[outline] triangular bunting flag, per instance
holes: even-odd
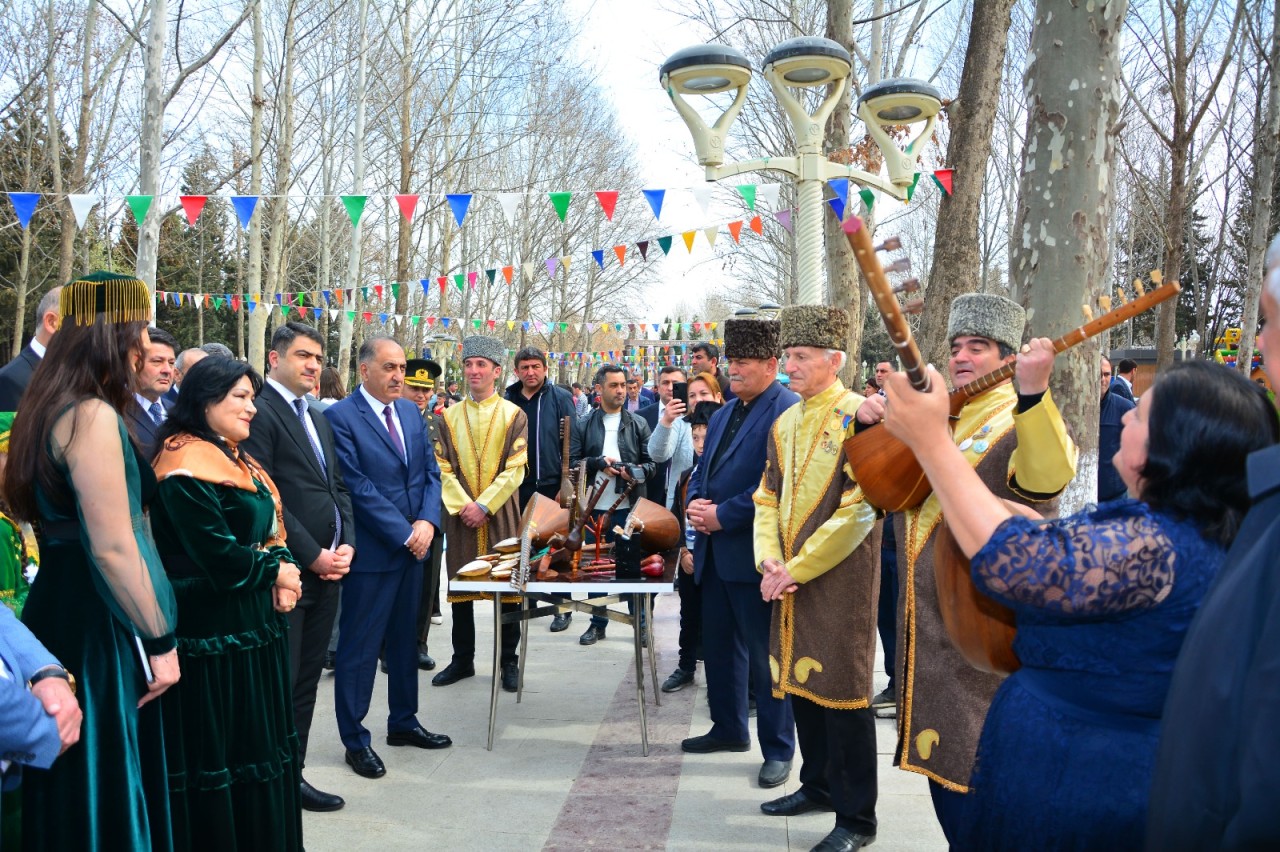
[[[36,206],[41,196],[41,193],[23,192],[10,192],[8,194],[20,224],[24,230],[28,227]]]
[[[603,261],[604,251],[601,249],[591,250],[591,255],[598,265],[601,270],[603,269]]]
[[[190,227],[194,226],[207,201],[207,196],[203,195],[185,195],[178,197],[182,206]]]
[[[642,191],[651,208],[656,219],[660,220],[661,211],[665,194],[665,189],[646,189]]]
[[[714,189],[714,185],[703,185],[690,188],[690,192],[700,207],[704,217],[709,216],[709,207]]]
[[[607,220],[611,221],[614,213],[619,193],[616,191],[597,191],[595,194]]]
[[[775,217],[778,221],[788,233],[792,233],[792,211],[788,209],[775,212]]]
[[[551,257],[546,259],[545,263],[549,277],[554,278],[559,263],[559,259],[555,257]]]
[[[839,199],[841,203],[839,210],[841,211],[848,206],[849,183],[849,178],[836,178],[828,181],[828,185]],[[838,217],[842,219],[843,215],[838,212]]]
[[[781,186],[777,183],[758,184],[757,195],[757,202],[765,204],[771,209],[777,209],[779,194]]]
[[[141,226],[145,220],[153,200],[153,195],[127,195],[125,199],[138,225]]]
[[[71,194],[67,197],[71,205],[78,229],[83,229],[87,221],[87,217],[97,200],[95,196],[88,194]]]
[[[454,274],[454,282],[456,287],[460,292],[464,290],[464,285],[465,277],[462,273]]]
[[[750,229],[763,237],[763,227],[762,218],[757,215],[750,220],[749,225]]]
[[[446,198],[454,215],[457,224],[460,228],[467,214],[472,198],[472,194],[446,194]]]
[[[566,255],[559,258],[561,265],[567,273],[569,269],[572,259],[570,255]]]
[[[673,238],[673,237],[669,235],[667,236],[659,237],[657,241],[665,256],[669,254]]]
[[[419,197],[417,194],[400,194],[395,196],[396,202],[403,217],[408,221],[412,221],[415,212]]]
[[[757,189],[757,185],[753,184],[748,184],[744,185],[738,185],[736,188],[751,211],[755,211]]]
[[[340,197],[343,205],[351,220],[353,227],[358,227],[361,218],[367,201],[367,196],[361,195],[344,195]]]
[[[741,220],[728,222],[728,228],[736,244],[740,242],[740,236],[743,225]]]
[[[533,262],[524,262],[522,265],[523,274],[525,279],[531,281],[534,275],[535,268]]]
[[[258,196],[232,196],[231,200],[240,224],[243,229],[247,230],[256,207]]]
[[[865,211],[870,214],[873,208],[875,201],[875,197],[874,193],[871,189],[865,188],[860,190],[859,191],[859,195],[863,202]]]
[[[469,271],[467,274],[467,278],[468,284],[470,289],[475,289],[478,278],[478,273],[474,271]]]
[[[835,214],[838,221],[843,221],[845,206],[845,201],[839,197],[834,197],[827,200],[828,203]]]
[[[508,265],[501,268],[502,273],[507,284],[511,285],[513,281],[514,266]]]
[[[946,168],[944,169],[938,169],[934,171],[932,176],[934,181],[945,194],[949,196],[952,194],[954,169]]]
[[[626,249],[626,245],[617,245],[613,247],[614,252],[618,259],[620,266],[624,265],[625,261]]]
[[[506,323],[508,331],[514,330],[515,322],[514,320],[507,320]]]
[[[637,242],[637,246],[642,256],[642,260],[647,261],[647,252],[649,245],[649,240]]]
[[[447,277],[443,276],[439,276],[436,280],[439,287],[442,292],[442,296],[447,284]]]
[[[718,227],[710,227],[703,230],[703,232],[710,246],[714,247],[715,242],[719,231]]]
[[[688,250],[691,254],[694,240],[696,237],[696,231],[687,231],[682,233],[682,238]]]
[[[571,200],[572,192],[552,192],[548,194],[559,219],[562,223],[566,221],[567,210]]]
[[[906,194],[906,200],[910,202],[917,187],[921,174],[920,172],[914,173],[912,182],[907,189]]]
[[[493,285],[495,281],[497,271],[495,267],[491,269],[486,269],[485,272],[489,285]]]
[[[512,192],[505,193],[497,193],[496,196],[503,210],[504,216],[509,225],[515,224],[515,219],[519,203],[522,197],[522,193]]]

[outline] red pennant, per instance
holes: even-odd
[[[369,311],[366,311],[362,313],[363,320],[367,323],[372,323],[373,313]]]
[[[596,196],[606,216],[607,220],[611,221],[616,205],[619,193],[616,191],[597,191]]]
[[[407,220],[412,221],[418,200],[419,196],[416,194],[395,195],[398,206],[403,217]]]
[[[490,330],[494,329],[496,324],[494,319],[489,319],[485,321],[487,325]]]
[[[740,234],[744,223],[740,220],[728,222],[728,228],[735,242],[735,243],[740,242]]]
[[[626,245],[616,245],[613,250],[619,261],[620,266],[624,265],[625,261],[626,249]]]
[[[207,196],[203,195],[185,195],[180,197],[180,201],[188,220],[189,226],[194,226],[207,201]]]
[[[762,236],[763,234],[763,224],[760,216],[755,216],[750,221],[749,226],[751,230]]]
[[[429,327],[433,326],[437,318],[433,316],[429,316],[426,318],[428,326]]]
[[[374,287],[375,294],[378,299],[381,299],[383,295],[383,286],[380,284],[375,284]]]
[[[442,292],[446,289],[447,285],[447,278],[444,276],[439,276],[437,280],[438,285]]]
[[[239,295],[233,295],[231,298],[231,306],[234,312],[240,312],[240,304],[241,300]]]
[[[933,174],[936,179],[947,195],[951,195],[953,190],[953,177],[954,169],[948,168],[934,170]]]

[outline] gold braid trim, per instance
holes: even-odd
[[[135,278],[103,272],[96,272],[72,282],[62,288],[60,295],[60,315],[63,320],[70,318],[79,326],[92,325],[100,313],[107,322],[119,323],[149,320],[151,313],[151,293],[145,282]]]

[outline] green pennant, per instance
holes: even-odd
[[[870,189],[865,188],[858,191],[863,202],[865,209],[868,214],[872,211],[875,201],[875,197],[874,192]]]
[[[566,221],[567,210],[571,200],[572,192],[550,192],[549,197],[561,222]]]
[[[290,309],[289,305],[282,304],[278,306],[283,318],[284,317],[287,317]]]
[[[126,197],[126,201],[133,214],[138,225],[141,226],[145,220],[153,200],[154,196],[150,195],[130,195]]]
[[[921,172],[916,172],[913,177],[913,179],[906,192],[906,199],[909,203],[912,198],[920,177]]]
[[[665,255],[669,254],[673,238],[672,236],[668,235],[669,236],[658,237],[658,242]]]
[[[472,322],[474,328],[478,331],[481,329],[482,321],[479,319],[473,319]]]
[[[360,220],[366,204],[367,196],[363,195],[342,195],[341,200],[351,220],[353,226],[358,226]]]
[[[496,275],[497,270],[496,269],[486,269],[485,271],[489,284],[493,285],[495,281]]]
[[[399,284],[396,282],[391,282],[390,289],[393,301],[398,300],[399,288]]]
[[[745,185],[738,185],[736,188],[741,195],[751,211],[755,212],[757,186],[754,184],[749,184]]]
[[[930,177],[933,182],[944,195],[948,194],[946,189],[942,183],[937,177],[936,175],[931,174]]]
[[[565,332],[567,327],[567,323],[563,322],[559,322],[559,331],[563,333],[564,332]]]
[[[347,320],[353,322],[357,313],[353,310],[347,310],[346,313]]]
[[[416,326],[420,324],[421,319],[421,315],[413,315],[410,317],[411,325]]]
[[[459,291],[463,291],[464,289],[465,275],[461,273],[454,275],[454,281],[456,286]]]

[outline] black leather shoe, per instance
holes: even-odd
[[[373,779],[383,777],[386,773],[385,765],[371,747],[367,747],[360,749],[347,749],[345,755],[345,761],[360,776]]]
[[[666,693],[672,693],[681,690],[686,686],[692,684],[694,680],[694,673],[691,671],[685,671],[678,666],[674,671],[664,682],[661,687],[662,691]]]
[[[519,669],[517,660],[502,665],[501,682],[503,690],[513,693],[517,691],[519,678]]]
[[[865,835],[856,833],[848,829],[837,827],[810,851],[812,852],[852,852],[870,844],[875,841],[875,835]]]
[[[562,632],[568,628],[572,619],[572,612],[560,613],[555,615],[550,625],[550,632]]]
[[[749,750],[751,746],[749,741],[743,741],[739,742],[722,740],[714,738],[709,734],[683,739],[681,747],[683,751],[691,753],[710,753],[722,751],[745,752]]]
[[[758,775],[758,783],[761,788],[773,788],[781,785],[788,779],[792,768],[792,763],[789,759],[785,761],[766,759],[763,763]]]
[[[587,629],[580,637],[579,641],[581,645],[593,645],[599,640],[604,639],[606,635],[605,628],[591,625]]]
[[[314,812],[330,812],[339,810],[345,805],[345,801],[339,796],[319,791],[303,779],[300,783],[300,803],[303,810]]]
[[[816,801],[810,798],[801,791],[798,791],[760,805],[761,811],[768,815],[775,816],[795,816],[813,811],[828,811],[832,809],[828,801]]]
[[[429,671],[436,669],[436,661],[424,650],[419,650],[418,657],[418,669]]]
[[[429,732],[420,726],[406,731],[388,732],[386,739],[387,745],[398,746],[413,746],[425,749],[442,749],[452,746],[452,739],[446,735]]]
[[[443,686],[452,684],[475,675],[474,664],[461,664],[456,661],[453,661],[433,677],[432,686]]]

